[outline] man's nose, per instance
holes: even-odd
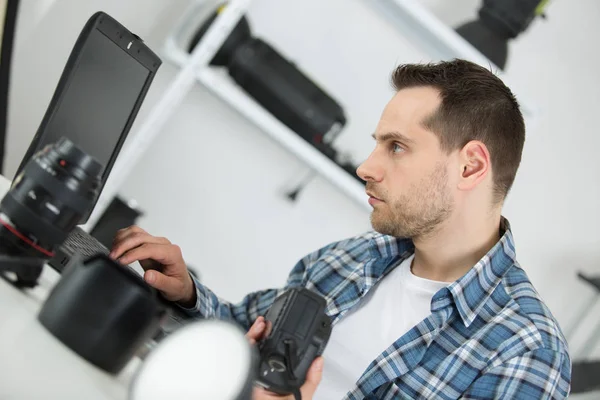
[[[383,177],[383,170],[375,158],[373,154],[371,154],[357,169],[357,175],[363,180],[367,182],[379,182]]]

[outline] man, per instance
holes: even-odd
[[[275,297],[288,287],[304,286],[324,296],[328,303],[327,312],[333,323],[333,333],[323,356],[326,364],[321,376],[322,358],[315,361],[303,390],[303,399],[345,399],[440,398],[563,399],[569,394],[571,365],[566,342],[558,325],[517,262],[509,223],[501,214],[503,202],[512,185],[520,162],[526,130],[517,101],[503,82],[486,69],[463,60],[424,65],[401,65],[391,75],[396,92],[385,108],[374,134],[375,149],[357,171],[365,183],[373,210],[371,220],[374,231],[332,243],[305,257],[294,267],[284,288],[249,293],[240,304],[230,304],[190,277],[178,248],[166,239],[153,237],[135,226],[118,232],[112,254],[126,264],[138,259],[147,268],[151,259],[162,264],[162,273],[148,268],[144,279],[198,318],[233,319],[248,330],[252,341],[259,339],[265,326],[262,318]]]

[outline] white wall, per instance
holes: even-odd
[[[318,177],[302,194],[297,204],[290,204],[281,195],[282,188],[306,171],[302,165],[227,106],[197,85],[131,174],[121,192],[136,199],[147,213],[140,224],[154,234],[165,236],[182,246],[186,260],[201,271],[203,281],[224,297],[235,301],[249,291],[281,284],[298,258],[322,245],[369,228],[368,214]],[[600,234],[596,226],[598,219],[600,160],[595,154],[600,142],[595,132],[600,78],[596,70],[600,55],[592,50],[592,40],[600,31],[596,24],[600,6],[595,0],[585,0],[574,7],[564,0],[550,3],[547,21],[538,21],[512,45],[508,69],[509,79],[544,111],[537,124],[528,134],[523,163],[505,212],[513,224],[520,261],[564,328],[572,322],[573,313],[593,293],[575,279],[576,271],[600,272]],[[351,152],[357,160],[367,156],[372,146],[370,136],[385,102],[390,98],[389,73],[398,62],[427,61],[431,58],[408,43],[393,26],[384,21],[361,0],[255,1],[248,15],[255,34],[268,40],[341,101],[348,113],[349,123],[339,142],[340,148]],[[158,52],[166,33],[187,2],[183,0],[87,0],[55,0],[42,20],[18,41],[12,84],[7,169],[12,174],[40,120],[74,40],[86,18],[98,9],[105,10],[146,40]],[[425,0],[426,4],[446,23],[455,24],[474,15],[479,1],[448,2],[441,0]],[[165,62],[139,115],[142,119],[178,70]],[[576,348],[582,336],[572,342]]]

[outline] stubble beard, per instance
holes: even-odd
[[[447,180],[447,172],[443,164],[439,164],[430,175],[422,180],[419,184],[409,188],[400,198],[392,199],[384,198],[385,202],[375,206],[371,216],[371,223],[374,230],[380,233],[400,238],[408,238],[413,239],[422,238],[432,235],[444,221],[448,219],[454,208],[453,202],[448,189]]]

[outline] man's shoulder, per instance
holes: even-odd
[[[531,330],[532,338],[536,339],[537,346],[543,348],[566,354],[567,352],[567,343],[556,319],[530,280],[523,268],[517,263],[507,272],[502,281],[503,288],[506,293],[514,303],[517,314],[514,315],[514,319],[525,319],[528,323],[525,328]]]
[[[499,280],[498,284],[490,288],[489,296],[476,311],[477,317],[466,327],[463,320],[457,320],[452,326],[458,334],[452,333],[448,336],[460,344],[461,349],[477,355],[481,371],[488,371],[496,367],[513,365],[529,358],[544,355],[560,362],[567,370],[570,360],[567,343],[556,320],[520,265],[514,260]],[[464,289],[465,296],[477,297],[473,285]],[[486,270],[489,274],[480,276],[487,279],[492,273]]]

